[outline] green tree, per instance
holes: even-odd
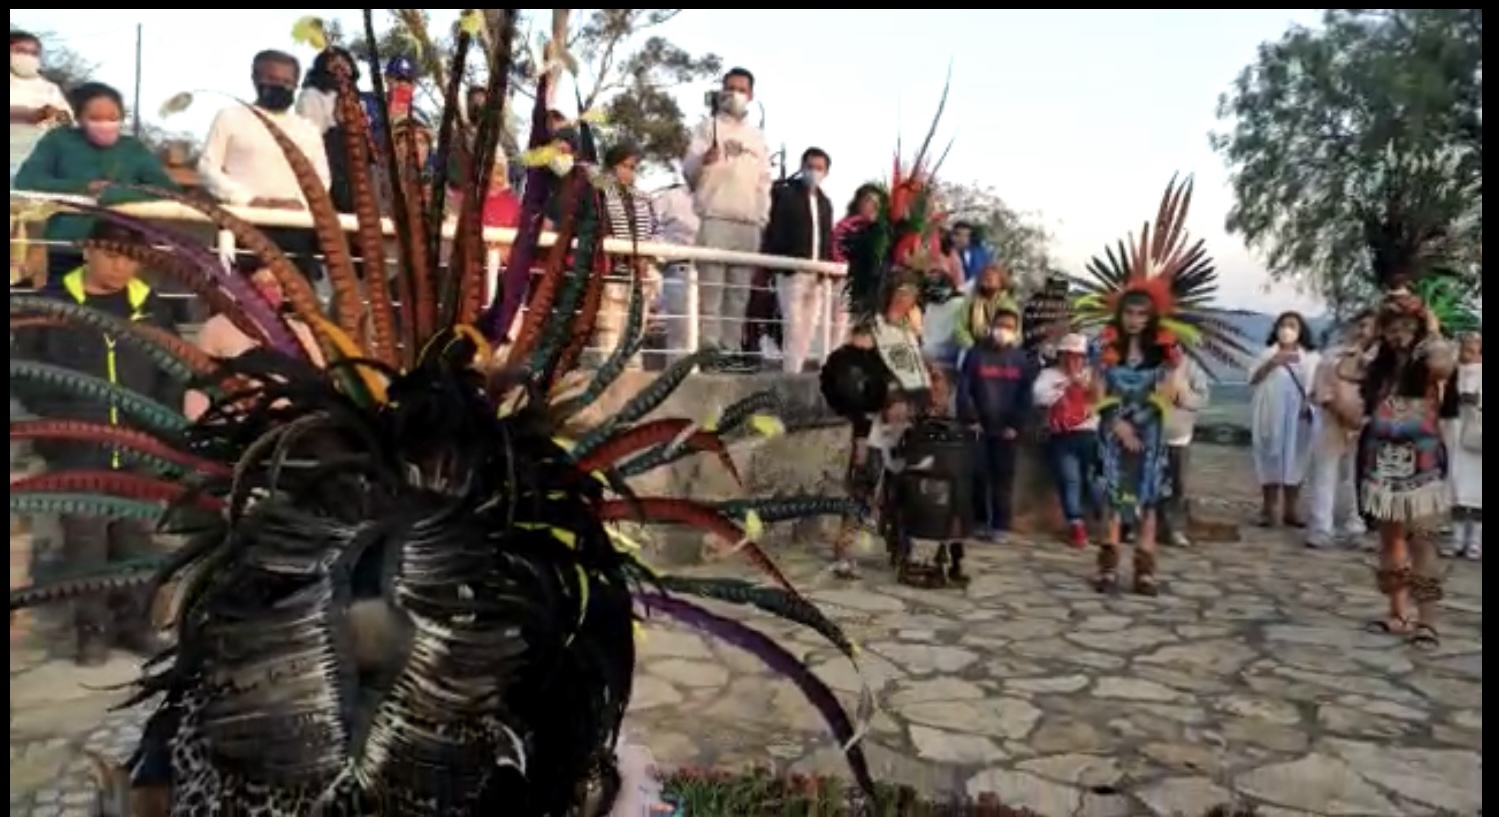
[[[1265,255],[1271,275],[1324,295],[1337,306],[1366,294],[1376,280],[1443,268],[1478,281],[1482,224],[1482,58],[1481,9],[1332,9],[1317,29],[1295,27],[1277,42],[1266,43],[1220,101],[1219,117],[1228,127],[1211,137],[1229,167],[1235,199],[1226,227]]]
[[[992,187],[976,184],[939,183],[937,192],[948,225],[961,221],[974,226],[977,236],[992,248],[997,258],[1007,264],[1017,288],[1029,290],[1039,286],[1052,271],[1051,246],[1052,236],[1036,214],[1012,209]]]
[[[713,77],[722,70],[722,59],[713,54],[693,54],[659,33],[683,9],[576,9],[567,47],[578,63],[577,87],[583,110],[599,110],[607,116],[609,136],[638,142],[648,159],[664,163],[682,156],[689,140],[688,122],[672,94],[681,85]],[[444,77],[451,62],[452,32],[432,29],[426,10],[388,9],[377,43],[381,55],[407,54],[420,63],[427,78],[420,89],[427,104],[435,108],[442,95],[435,78]],[[533,100],[542,44],[547,37],[547,20],[538,18],[518,25],[511,90],[517,98]],[[369,49],[364,37],[330,25],[330,41],[347,44],[357,54],[367,57]],[[466,81],[476,83],[485,80],[482,60],[470,60]],[[510,123],[518,128],[521,120],[512,113]],[[562,107],[571,109],[570,100],[561,100]],[[527,115],[528,104],[517,113]]]

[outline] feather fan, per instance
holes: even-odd
[[[327,308],[268,236],[223,207],[180,197],[262,261],[283,285],[292,317],[311,328],[329,363],[323,371],[309,364],[282,315],[191,238],[101,207],[89,211],[141,231],[151,246],[109,245],[97,249],[132,256],[185,283],[262,345],[234,359],[212,359],[178,340],[70,304],[12,298],[12,332],[90,331],[138,348],[170,377],[213,390],[213,405],[194,423],[152,397],[45,361],[11,360],[11,380],[113,407],[108,425],[55,416],[11,423],[11,439],[111,448],[125,469],[50,473],[11,483],[11,513],[63,513],[154,520],[192,536],[172,557],[115,565],[11,592],[11,610],[136,585],[170,592],[175,650],[152,663],[133,701],[160,699],[131,765],[136,792],[160,795],[172,815],[203,814],[217,807],[273,815],[360,813],[559,817],[609,791],[613,753],[632,688],[636,603],[755,653],[809,695],[846,749],[858,784],[872,785],[858,742],[873,710],[866,690],[855,717],[795,658],[746,626],[673,598],[678,593],[735,602],[811,627],[852,658],[854,645],[801,595],[757,544],[763,521],[839,511],[844,505],[830,498],[747,499],[714,506],[669,496],[635,498],[622,479],[706,451],[732,471],[724,436],[742,429],[768,435],[785,429],[767,415],[776,401],[758,394],[709,421],[650,417],[693,368],[675,366],[591,429],[579,430],[570,419],[611,385],[640,343],[630,332],[581,390],[574,362],[594,323],[601,237],[596,192],[579,171],[560,181],[559,244],[544,254],[535,246],[551,180],[533,171],[503,288],[486,318],[502,326],[521,300],[534,261],[542,271],[509,357],[491,367],[494,326],[477,326],[484,271],[479,206],[498,147],[519,9],[462,12],[435,142],[440,160],[457,148],[456,97],[471,54],[485,54],[489,94],[466,169],[450,261],[441,264],[445,178],[424,189],[416,152],[395,133],[383,103],[367,122],[347,64],[334,60],[365,280],[356,275],[348,238],[311,164],[271,118],[255,113],[284,154],[301,187],[333,288]],[[705,584],[658,575],[616,540],[617,521],[698,525],[764,573],[764,584]],[[910,171],[892,181],[903,230],[924,223],[925,146]],[[386,250],[374,190],[389,189],[397,302],[385,289]],[[294,37],[327,48],[320,20],[299,20]],[[368,53],[377,97],[384,98],[377,48]],[[533,122],[545,123],[545,93],[538,93]],[[373,10],[364,9],[365,32],[374,43]],[[100,803],[125,802],[124,792],[108,791]],[[638,292],[629,326],[640,328]]]

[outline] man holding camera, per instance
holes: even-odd
[[[721,90],[708,94],[709,116],[694,129],[690,146],[683,160],[683,173],[693,192],[695,210],[701,219],[697,245],[722,250],[752,253],[760,251],[762,232],[769,215],[771,182],[769,154],[762,131],[746,120],[754,89],[754,75],[742,68],[733,68],[724,76]],[[738,350],[755,270],[753,266],[699,261],[700,344],[728,351]]]

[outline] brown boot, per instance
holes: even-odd
[[[1136,594],[1153,597],[1159,595],[1159,587],[1156,577],[1156,555],[1153,550],[1147,551],[1137,546],[1134,552],[1133,579],[1133,590]]]
[[[1305,524],[1300,514],[1300,497],[1301,485],[1284,485],[1283,492],[1282,518],[1286,526],[1294,528],[1303,528]]]
[[[77,647],[75,661],[78,666],[92,668],[106,665],[110,658],[110,646],[107,634],[102,628],[90,626],[80,626],[77,631],[76,643]]]
[[[1281,498],[1281,486],[1272,484],[1262,486],[1262,506],[1257,524],[1261,527],[1273,528],[1279,526],[1282,511]]]
[[[1114,592],[1118,586],[1119,546],[1112,544],[1104,544],[1099,547],[1097,557],[1097,575],[1094,582],[1095,591],[1102,593]]]

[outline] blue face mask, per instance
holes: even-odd
[[[820,171],[804,168],[802,172],[802,178],[805,185],[810,188],[818,188],[824,179],[824,174]]]

